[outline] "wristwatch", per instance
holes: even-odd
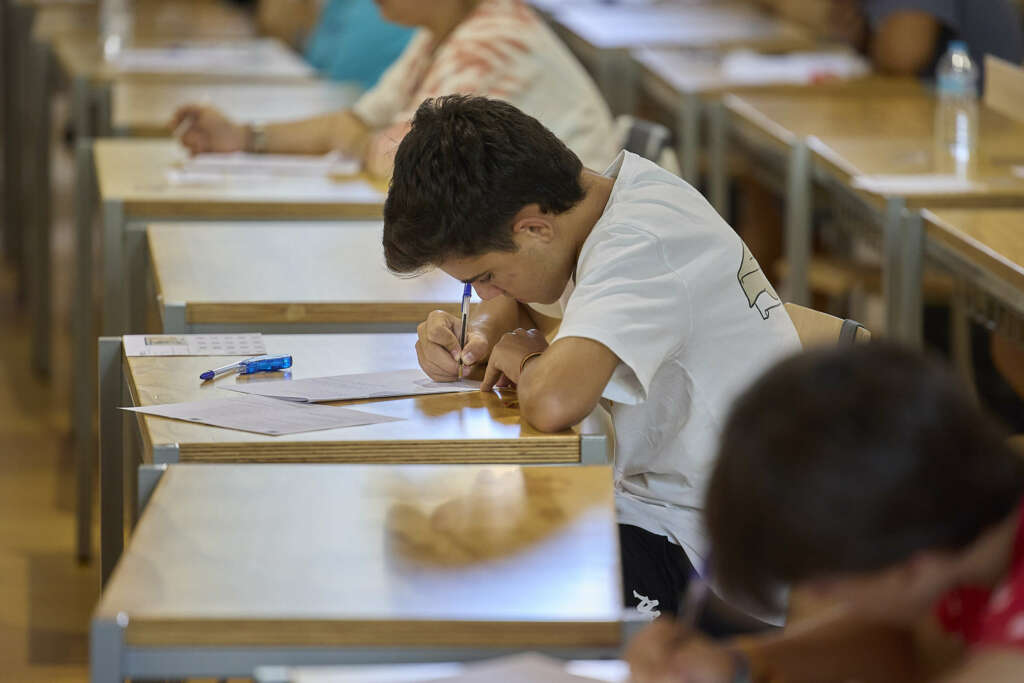
[[[256,124],[248,124],[246,127],[246,151],[252,153],[265,153],[267,148],[266,131],[263,125]]]

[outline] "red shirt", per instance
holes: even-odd
[[[962,637],[968,646],[1000,646],[1024,650],[1024,500],[1018,511],[1018,524],[1009,572],[1004,580],[995,589],[973,586],[959,587],[946,594],[937,605],[936,614],[940,624],[948,633]]]

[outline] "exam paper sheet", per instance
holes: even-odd
[[[199,154],[182,162],[181,171],[185,174],[218,174],[227,176],[252,177],[274,177],[278,176],[295,177],[340,176],[357,174],[362,168],[359,160],[345,156],[336,151],[323,155],[257,154],[243,152]]]
[[[246,396],[230,399],[214,399],[140,407],[127,407],[122,409],[134,412],[214,426],[274,436],[381,423],[402,420],[398,418],[348,408],[281,401],[259,396]]]
[[[219,387],[232,391],[292,401],[314,403],[356,399],[381,398],[463,392],[479,390],[479,381],[464,380],[456,382],[433,382],[418,369],[385,372],[353,374],[237,385]]]
[[[124,335],[122,339],[126,357],[142,356],[255,356],[267,354],[261,333],[245,333],[243,334],[200,334],[178,335]]]

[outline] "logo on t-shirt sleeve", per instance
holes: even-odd
[[[749,308],[756,308],[763,320],[768,320],[771,310],[781,305],[781,301],[761,268],[745,244],[742,248],[742,259],[737,275],[738,281],[747,299]]]

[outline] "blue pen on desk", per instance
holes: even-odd
[[[461,315],[462,321],[461,325],[460,348],[460,353],[458,363],[458,379],[461,381],[463,377],[463,369],[462,350],[465,346],[470,302],[472,291],[472,285],[467,283],[464,287],[461,305]]]
[[[279,355],[269,356],[265,355],[250,358],[232,363],[201,373],[200,380],[207,381],[219,376],[231,372],[237,372],[242,375],[252,374],[259,372],[272,372],[290,368],[292,364],[292,355]]]

